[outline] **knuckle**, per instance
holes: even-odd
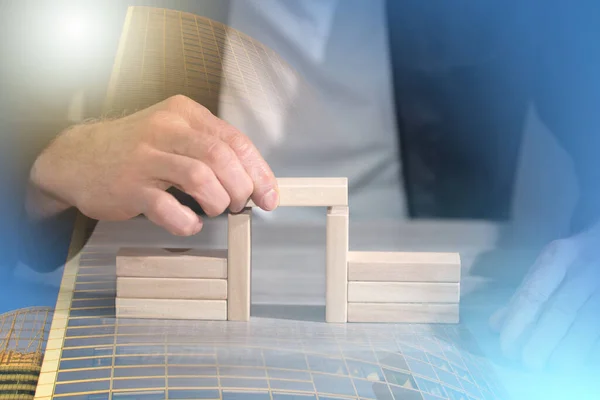
[[[199,188],[204,186],[208,182],[209,176],[207,168],[200,164],[188,169],[187,176],[187,181],[191,189],[192,188]]]
[[[242,157],[247,157],[252,155],[253,146],[249,138],[241,133],[236,132],[229,136],[228,142],[231,147],[235,151]]]
[[[213,202],[204,206],[203,209],[207,216],[211,218],[213,218],[218,216],[224,213],[228,206],[229,205],[225,203],[220,201],[218,202]]]
[[[206,162],[210,165],[214,167],[225,167],[231,164],[233,160],[234,155],[229,147],[223,142],[219,140],[214,140],[207,146],[206,153]]]
[[[524,288],[519,294],[520,300],[519,304],[524,304],[538,306],[543,304],[549,299],[549,295],[541,291],[530,288]]]
[[[247,155],[253,150],[253,145],[250,139],[231,125],[225,121],[220,119],[215,123],[217,124],[216,128],[218,132],[218,136],[222,138],[235,152],[241,155]]]
[[[192,100],[188,97],[184,95],[180,94],[176,94],[166,99],[165,104],[168,109],[173,109],[171,110],[178,111],[184,109],[189,106]]]
[[[148,135],[153,136],[165,130],[173,119],[172,115],[168,112],[161,110],[155,111],[150,114],[147,119],[147,125],[144,133]]]
[[[248,178],[240,181],[236,187],[234,191],[233,200],[237,202],[246,202],[250,197],[254,191],[254,186],[251,180]]]

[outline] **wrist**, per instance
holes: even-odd
[[[40,153],[34,162],[29,172],[25,203],[25,212],[30,219],[37,220],[48,218],[59,214],[76,205],[77,183],[79,170],[73,167],[73,162],[78,156],[80,152],[76,150],[84,143],[78,143],[82,138],[82,130],[88,127],[84,125],[77,125],[65,130]]]
[[[27,188],[25,202],[25,210],[28,220],[37,221],[53,217],[67,210],[72,207],[72,205],[46,192],[36,185],[30,180]]]

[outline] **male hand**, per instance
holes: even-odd
[[[187,207],[180,204],[166,189],[176,187],[190,195],[196,200],[209,217],[220,215],[228,208],[233,212],[240,212],[250,198],[263,210],[273,210],[278,204],[277,184],[273,173],[249,138],[212,114],[204,107],[184,96],[174,96],[149,108],[120,119],[76,126],[60,134],[40,155],[31,170],[29,209],[49,207],[52,202],[77,207],[83,214],[98,220],[126,220],[141,214],[176,235],[192,235],[201,230],[202,224],[200,217]],[[31,212],[44,213],[39,210]]]
[[[500,332],[500,343],[503,353],[512,358],[517,358],[530,368],[539,369],[549,365],[567,367],[583,364],[600,337],[600,226],[596,226],[587,232],[551,243],[542,252],[508,305],[493,315],[490,321],[493,327]]]

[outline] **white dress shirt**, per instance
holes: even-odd
[[[350,214],[352,219],[400,219],[405,217],[405,203],[401,180],[401,165],[399,161],[385,18],[383,0],[301,0],[232,0],[228,25],[246,34],[275,51],[291,66],[297,75],[291,81],[293,113],[281,109],[281,120],[255,124],[261,119],[232,117],[232,123],[253,139],[278,177],[348,177]],[[316,208],[281,208],[267,216],[278,219],[323,218],[323,210]],[[228,121],[228,108],[223,106],[222,117]],[[254,125],[244,122],[254,120]]]

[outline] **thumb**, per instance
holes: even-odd
[[[143,214],[152,222],[157,225],[162,227],[172,234],[179,236],[190,236],[199,232],[202,228],[202,221],[200,217],[188,207],[183,205],[173,196],[167,192],[158,188],[150,188],[144,194],[144,201]]]

